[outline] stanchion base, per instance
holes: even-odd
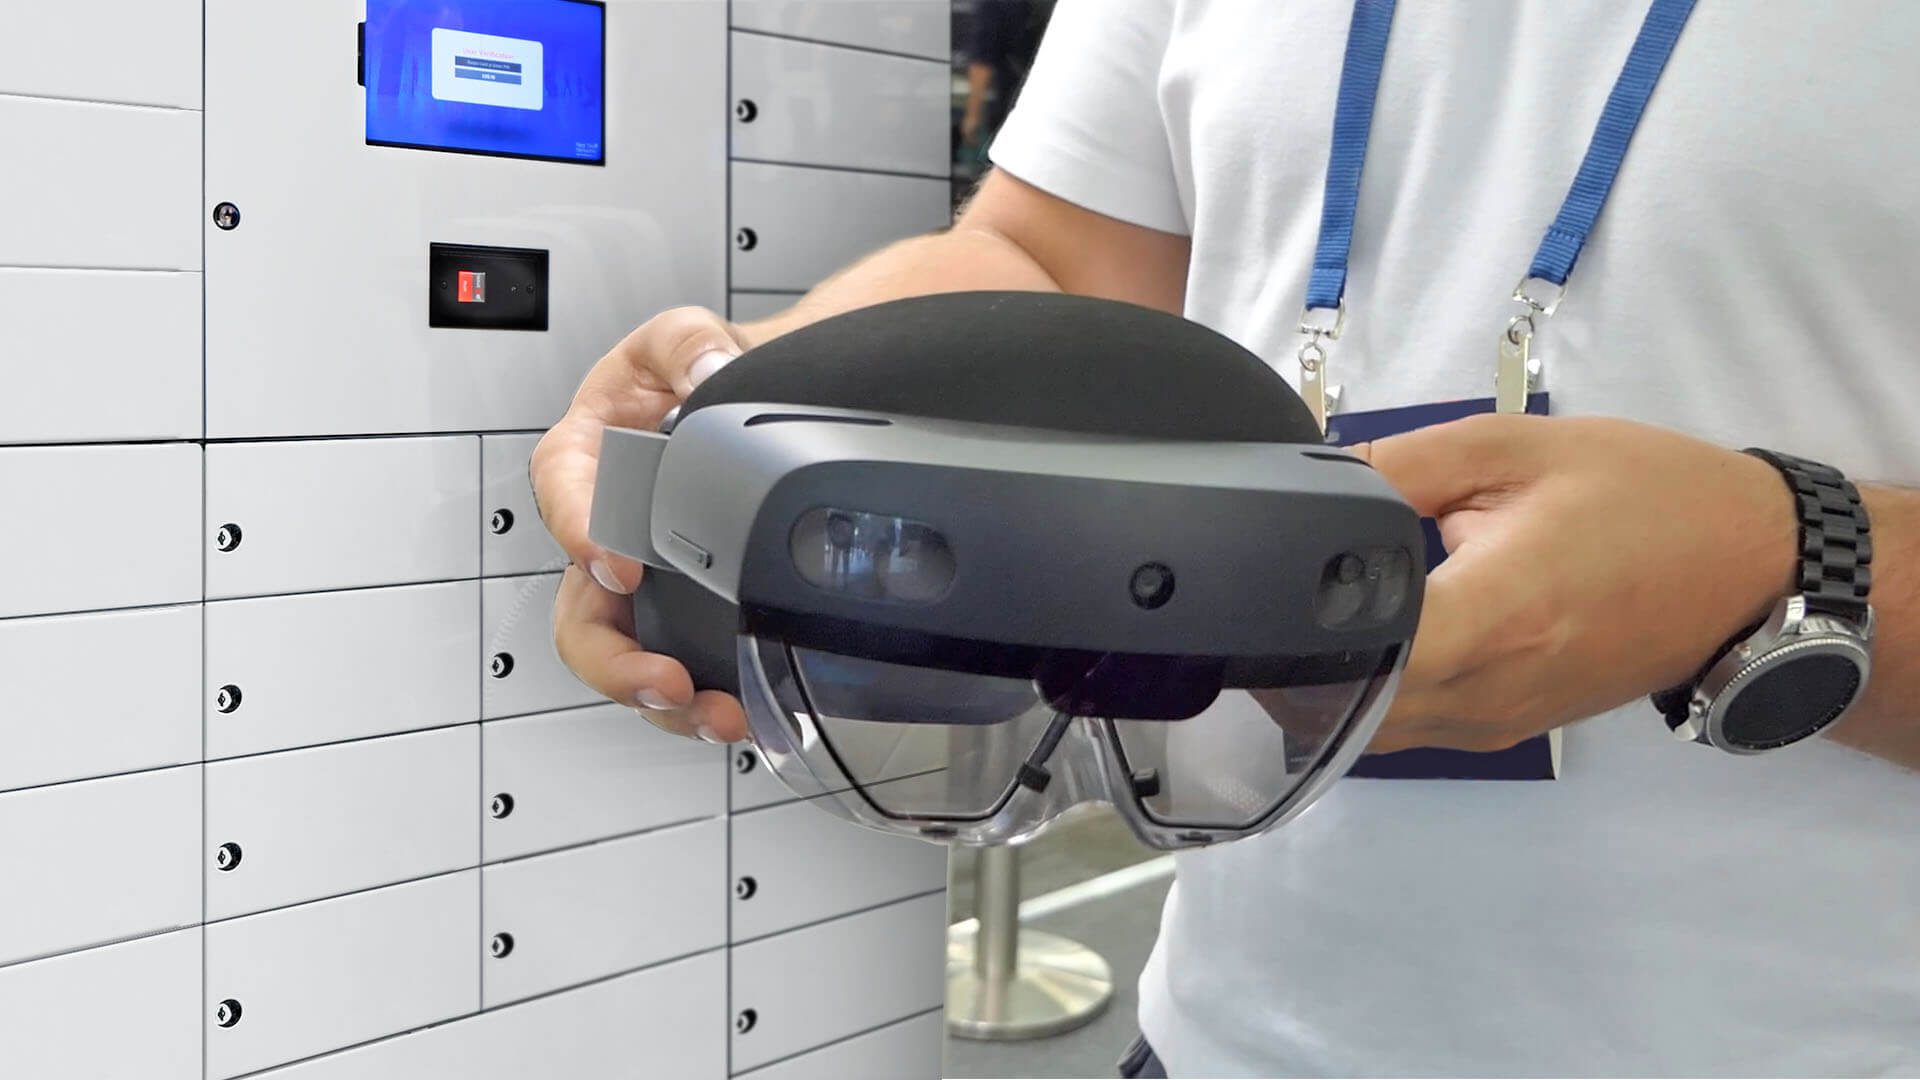
[[[1092,1021],[1104,1011],[1113,996],[1111,968],[1101,956],[1080,943],[1046,933],[1024,930],[1020,932],[1017,976],[1007,984],[986,984],[975,967],[975,924],[971,921],[949,931],[948,943],[946,1016],[948,1029],[954,1036],[980,1040],[1011,1041],[1040,1038],[1071,1031]]]

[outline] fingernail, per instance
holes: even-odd
[[[590,575],[600,587],[610,592],[621,595],[626,595],[631,591],[624,587],[612,571],[609,562],[604,559],[593,559],[588,568]]]
[[[677,710],[680,706],[654,690],[642,690],[635,696],[639,708],[644,710],[665,711]]]
[[[639,714],[639,718],[669,734],[685,737],[686,732],[667,718],[674,716],[674,709],[633,709]]]
[[[688,380],[690,385],[696,388],[709,378],[716,372],[732,361],[733,355],[718,349],[713,349],[702,354],[691,365],[688,371]]]
[[[703,724],[697,727],[695,735],[701,740],[709,744],[721,745],[725,741],[718,736],[711,727]]]

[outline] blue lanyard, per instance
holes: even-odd
[[[1696,0],[1653,0],[1626,62],[1611,91],[1572,187],[1534,256],[1526,280],[1541,279],[1563,288],[1605,203],[1648,101]],[[1356,0],[1340,79],[1320,231],[1305,305],[1308,310],[1339,308],[1343,299],[1355,213],[1377,91],[1396,0]]]

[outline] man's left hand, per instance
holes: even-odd
[[[1661,429],[1613,419],[1485,415],[1356,446],[1423,516],[1437,518],[1449,557],[1429,578],[1416,639],[1394,706],[1370,748],[1376,753],[1421,746],[1492,751],[1690,679],[1721,644],[1769,610],[1788,589],[1798,536],[1789,493],[1778,471],[1754,457]]]

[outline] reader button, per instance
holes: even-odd
[[[462,270],[458,272],[458,291],[457,298],[460,303],[485,303],[486,274],[484,271],[479,272]]]

